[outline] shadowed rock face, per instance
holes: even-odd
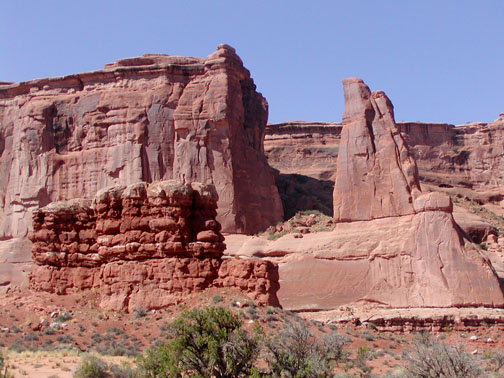
[[[112,185],[128,185],[134,182],[179,179],[188,182],[197,181],[214,184],[219,195],[219,219],[225,232],[254,233],[282,219],[282,208],[272,173],[263,154],[262,143],[267,117],[267,102],[256,90],[252,79],[232,47],[221,44],[216,51],[205,59],[159,55],[151,55],[120,60],[102,70],[56,78],[36,80],[24,83],[0,85],[0,199],[3,205],[0,211],[0,240],[25,236],[30,224],[30,211],[54,201],[83,197],[91,198],[99,189]]]
[[[392,104],[383,92],[377,91],[372,93],[362,80],[353,78],[343,80],[345,100],[345,111],[343,115],[343,124],[333,199],[334,215],[335,220],[340,222],[375,219],[385,217],[413,214],[413,197],[420,189],[416,164],[402,138],[395,124]]]
[[[199,183],[183,184],[173,181],[161,181],[148,185],[142,182],[126,186],[118,186],[100,190],[92,201],[84,199],[55,202],[33,213],[33,231],[29,236],[33,243],[32,256],[37,265],[30,277],[30,289],[65,294],[96,288],[101,297],[101,306],[106,309],[131,311],[137,307],[159,308],[181,301],[189,294],[211,287],[233,287],[241,290],[259,303],[277,305],[278,269],[274,263],[252,259],[221,259],[225,247],[224,238],[220,233],[221,225],[215,220],[217,195],[213,186]]]

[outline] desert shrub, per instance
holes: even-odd
[[[258,343],[256,339],[250,336],[241,328],[242,324],[238,317],[228,310],[221,307],[209,307],[205,309],[194,309],[189,312],[184,312],[170,327],[169,333],[170,337],[169,341],[147,350],[144,355],[139,358],[139,368],[146,377],[178,377],[182,376],[227,378],[236,377],[249,377],[254,371],[253,364],[257,358],[258,350]]]
[[[6,378],[10,377],[10,373],[8,371],[8,367],[7,360],[3,353],[0,350],[0,378]]]
[[[56,334],[56,331],[51,327],[45,327],[43,331],[43,334],[46,335],[52,335]]]
[[[215,304],[217,304],[221,302],[222,300],[222,296],[218,294],[217,294],[212,297],[212,302]]]
[[[62,323],[68,321],[72,319],[72,314],[69,312],[64,312],[55,318],[55,322],[60,323]]]
[[[475,358],[466,352],[462,346],[448,346],[442,343],[436,343],[424,336],[413,343],[413,348],[408,357],[410,363],[406,368],[406,376],[410,377],[431,378],[465,378],[480,377],[482,373]]]
[[[136,370],[124,365],[110,365],[109,368],[110,376],[114,378],[133,378],[140,377],[140,376]]]
[[[280,238],[286,235],[289,232],[284,231],[277,233],[272,232],[274,231],[270,231],[267,237],[267,240],[275,240]]]
[[[275,336],[266,341],[266,357],[271,373],[275,377],[309,378],[316,377],[328,377],[332,369],[333,365],[343,360],[345,356],[344,346],[348,340],[344,337],[335,333],[329,335],[320,341],[317,340],[304,323],[298,322],[286,325],[286,327]]]
[[[133,310],[135,313],[135,318],[142,318],[148,315],[148,310],[146,308],[142,307],[138,307]]]
[[[74,378],[105,378],[108,376],[107,371],[107,364],[99,358],[90,355],[82,358],[74,374]]]

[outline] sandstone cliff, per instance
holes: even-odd
[[[0,86],[0,197],[2,204],[0,215],[0,240],[26,235],[30,222],[30,211],[54,201],[83,197],[90,198],[100,189],[112,185],[128,185],[134,182],[179,179],[189,182],[196,181],[215,184],[219,196],[219,219],[225,232],[254,233],[281,219],[282,209],[272,173],[263,154],[262,143],[267,117],[267,102],[256,90],[252,79],[233,49],[221,44],[216,51],[205,59],[158,55],[150,55],[120,60],[98,71]]]
[[[395,124],[392,104],[383,92],[379,91],[371,93],[368,87],[359,79],[345,79],[343,83],[345,98],[345,108],[340,148],[338,158],[333,201],[334,217],[337,222],[346,221],[368,220],[414,213],[413,204],[413,197],[420,190],[416,165]]]
[[[441,193],[421,193],[415,161],[395,124],[392,105],[383,92],[371,92],[360,79],[347,79],[343,81],[345,95],[345,108],[334,190],[334,216],[337,223],[334,231],[303,235],[287,235],[273,242],[262,238],[235,243],[229,253],[246,256],[262,256],[280,262],[280,289],[278,294],[280,302],[285,308],[299,310],[333,309],[341,305],[360,303],[399,307],[504,306],[504,297],[499,280],[489,260],[473,245],[464,239],[452,215],[453,206],[450,197]]]
[[[419,180],[426,191],[444,191],[460,199],[455,205],[453,214],[457,223],[478,243],[484,242],[489,234],[497,234],[497,228],[504,229],[504,221],[500,217],[504,216],[504,194],[501,175],[504,156],[502,152],[504,125],[503,116],[490,124],[476,123],[455,126],[450,124],[411,122],[397,122],[396,125],[417,163]],[[332,123],[292,121],[280,124],[271,124],[267,126],[264,145],[269,164],[279,170],[276,181],[284,207],[284,219],[290,219],[298,210],[316,209],[333,216],[332,201],[333,185],[337,170],[337,157],[340,150],[342,123]]]
[[[254,259],[221,259],[225,246],[220,224],[215,220],[218,197],[213,186],[198,183],[182,184],[172,181],[162,181],[151,184],[137,183],[127,186],[117,186],[100,190],[93,200],[77,199],[53,203],[33,213],[33,232],[29,234],[33,244],[33,259],[37,265],[30,277],[30,289],[65,294],[95,289],[99,292],[101,299],[100,305],[106,309],[131,311],[137,307],[160,308],[181,301],[189,294],[211,287],[237,287],[259,303],[277,305],[278,275],[277,267],[271,262]]]
[[[443,187],[458,186],[483,191],[501,188],[504,182],[503,175],[504,153],[502,149],[504,144],[504,115],[500,115],[498,119],[490,123],[471,123],[460,125],[420,122],[397,122],[396,125],[409,147],[410,152],[417,162],[420,182],[433,182]],[[340,148],[342,123],[292,121],[278,124],[269,124],[266,130],[264,149],[270,165],[285,174],[301,174],[317,179],[333,179],[336,168],[336,158]]]

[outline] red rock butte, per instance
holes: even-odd
[[[267,116],[267,105],[233,48],[222,44],[207,58],[148,55],[120,60],[98,71],[19,83],[0,83],[0,194],[3,205],[0,211],[0,288],[21,286],[30,269],[29,288],[63,295],[94,289],[103,308],[130,311],[138,307],[159,308],[183,301],[186,296],[209,288],[237,288],[260,304],[280,305],[291,310],[328,310],[351,304],[368,304],[392,307],[504,307],[504,295],[496,272],[486,255],[467,239],[454,219],[451,198],[444,193],[421,191],[417,158],[422,176],[434,181],[459,168],[453,181],[471,181],[477,186],[502,185],[502,142],[504,118],[480,129],[469,125],[462,131],[443,125],[396,124],[391,100],[381,91],[371,92],[361,79],[344,79],[345,110],[341,124],[331,124],[332,136],[324,125],[283,124],[269,140],[283,140],[281,147],[267,149],[269,158],[281,172],[287,166],[293,174],[304,168],[317,178],[325,179],[331,192],[317,198],[334,212],[335,230],[302,235],[287,234],[277,240],[243,235],[255,233],[282,220],[283,208],[276,184],[283,178],[268,165],[263,145]],[[301,128],[306,138],[316,131],[319,145],[309,158],[300,153],[292,135]],[[296,202],[304,203],[292,182],[285,181]],[[463,133],[464,151],[455,152],[453,142]]]
[[[2,171],[0,186],[5,205],[3,209],[2,239],[25,234],[29,224],[28,211],[56,200],[93,196],[99,189],[112,185],[126,185],[139,181],[178,179],[187,182],[196,181],[214,184],[219,194],[219,220],[223,225],[224,231],[254,233],[281,219],[282,210],[272,173],[263,154],[262,144],[267,118],[267,102],[255,89],[253,81],[233,48],[220,44],[218,50],[204,59],[161,55],[150,55],[120,60],[98,71],[0,86],[1,156],[0,164]]]

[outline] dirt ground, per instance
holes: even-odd
[[[304,313],[298,314],[271,307],[261,308],[236,291],[212,289],[188,298],[186,305],[169,307],[161,310],[141,311],[129,314],[104,311],[98,307],[96,295],[91,292],[74,295],[60,296],[47,293],[18,292],[0,296],[0,346],[6,351],[10,370],[16,377],[71,377],[83,355],[93,352],[109,363],[134,365],[136,355],[163,338],[168,326],[182,310],[196,306],[217,305],[228,307],[241,316],[245,327],[250,328],[259,323],[266,335],[278,332],[288,323],[299,320],[306,322],[315,336],[320,339],[334,331],[348,339],[346,347],[349,360],[338,367],[338,371],[357,372],[354,362],[359,355],[365,355],[366,364],[375,376],[396,370],[407,364],[413,341],[421,331],[428,331],[436,341],[452,345],[460,344],[469,352],[484,359],[498,351],[504,352],[504,309],[380,309],[343,307],[335,311]],[[464,318],[472,321],[464,323]]]

